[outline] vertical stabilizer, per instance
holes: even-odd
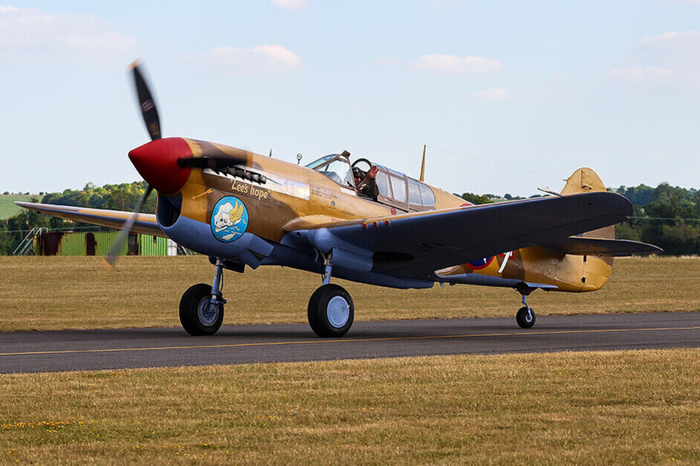
[[[561,193],[562,195],[566,195],[582,193],[606,191],[606,188],[603,182],[596,172],[590,168],[584,167],[575,171],[567,180],[567,182]],[[615,239],[615,227],[612,225],[600,229],[584,233],[581,237],[588,237],[608,239]]]
[[[595,171],[589,168],[584,167],[577,170],[567,179],[567,182],[561,193],[563,195],[592,192],[606,191],[605,185]]]
[[[606,283],[611,273],[613,262],[613,257],[608,255],[591,255],[575,256],[565,255],[570,265],[569,274],[569,281],[576,281],[576,277],[580,277],[581,291],[591,291],[599,289]],[[561,193],[564,196],[568,195],[606,191],[605,185],[594,170],[585,167],[577,170],[569,177]],[[615,229],[614,224],[606,227],[576,235],[584,238],[607,239],[615,239]],[[563,277],[567,274],[562,270],[557,272]]]

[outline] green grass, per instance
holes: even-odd
[[[29,202],[32,197],[40,197],[36,195],[0,195],[0,220],[5,220],[20,213],[22,209],[14,204],[15,201],[20,201]]]
[[[178,307],[181,295],[190,285],[201,282],[211,283],[213,268],[206,257],[199,256],[177,257],[121,257],[114,271],[105,270],[100,257],[0,257],[0,267],[4,280],[0,301],[0,331],[167,326],[179,326]],[[537,291],[527,300],[539,315],[592,313],[700,311],[700,293],[696,290],[700,279],[700,258],[690,258],[633,258],[617,260],[609,283],[601,291],[576,294]],[[336,280],[354,297],[357,321],[397,319],[476,317],[513,317],[520,306],[520,295],[511,289],[468,286],[441,287],[425,290],[396,290]],[[224,295],[228,301],[224,324],[305,323],[308,299],[321,282],[317,275],[279,267],[262,267],[242,274],[226,271]]]
[[[207,367],[27,374],[0,374],[0,464],[100,463],[105,464],[623,464],[700,464],[700,349],[484,356],[477,355]],[[0,265],[5,281],[0,298],[0,329],[9,330],[161,326],[178,325],[177,308],[181,293],[192,283],[211,281],[213,267],[201,257],[124,257],[112,273],[103,268],[99,257],[0,257]],[[700,258],[636,258],[617,261],[610,283],[599,292],[585,294],[535,293],[529,301],[541,314],[700,311]],[[417,290],[393,290],[338,281],[355,297],[358,320],[512,316],[519,305],[519,295],[511,290],[462,286]],[[242,275],[226,271],[227,323],[306,322],[306,300],[321,281],[316,275],[280,268],[263,268]]]
[[[700,464],[700,350],[683,350],[483,356],[461,356],[141,370],[1,375],[0,463],[47,464],[65,463],[150,464],[495,464]]]

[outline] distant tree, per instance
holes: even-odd
[[[485,195],[478,195],[471,193],[462,193],[461,198],[473,204],[486,204],[494,201]]]
[[[637,241],[641,241],[640,232],[638,229],[631,226],[629,222],[624,222],[615,226],[616,239],[623,239]]]
[[[623,186],[614,190],[613,191],[626,197],[635,205],[643,206],[654,200],[654,189],[643,184],[637,187],[632,187],[628,188]]]
[[[111,209],[115,210],[132,211],[137,206],[138,201],[145,191],[147,184],[143,181],[131,183],[125,183],[117,185],[106,185],[102,187],[97,187],[92,183],[87,183],[82,190],[65,190],[61,193],[48,193],[44,195],[42,202],[50,204],[55,204],[86,207]],[[144,205],[143,213],[155,213],[157,197],[153,192],[149,197]]]
[[[700,226],[696,226],[690,225],[684,222],[678,222],[673,225],[662,225],[661,230],[661,237],[658,242],[660,246],[664,249],[667,254],[674,255],[686,255],[697,254],[700,246]]]
[[[0,226],[0,255],[11,255],[14,250],[13,243],[14,245],[13,239],[11,234],[8,230],[5,220]]]

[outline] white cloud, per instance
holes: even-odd
[[[412,63],[412,68],[420,70],[442,73],[457,74],[466,74],[499,70],[503,66],[500,62],[496,60],[473,56],[465,56],[461,57],[452,55],[438,54],[431,54],[429,55],[423,55]]]
[[[300,10],[309,6],[309,3],[305,0],[270,0],[270,4],[275,7],[286,10],[295,11]]]
[[[494,89],[485,90],[471,95],[470,98],[477,100],[488,102],[498,102],[508,100],[512,97],[506,89],[500,88],[492,88]]]
[[[643,37],[639,48],[642,53],[663,55],[667,55],[676,58],[686,58],[688,54],[693,54],[695,59],[700,53],[700,32],[696,31],[688,31],[684,32],[668,31],[658,36],[650,37]]]
[[[679,89],[697,89],[700,85],[700,32],[696,31],[679,32],[675,31],[668,31],[658,36],[644,37],[627,58],[631,65],[613,69],[611,73],[612,77],[623,82],[640,86],[661,87],[667,87]]]
[[[229,71],[235,74],[244,75],[273,74],[286,72],[301,68],[302,62],[298,56],[284,47],[277,45],[261,45],[246,49],[241,49],[230,47],[216,47],[207,52],[188,55],[182,57],[187,61],[210,67]]]
[[[661,67],[649,67],[634,66],[630,67],[625,67],[617,68],[612,71],[612,76],[623,81],[639,84],[646,84],[655,83],[659,84],[664,83],[670,83],[674,74],[671,70]]]
[[[96,63],[101,65],[117,63],[122,65],[133,56],[137,44],[136,40],[114,31],[106,21],[91,15],[65,14],[54,14],[35,8],[19,8],[8,6],[0,8],[0,59],[16,61],[68,61],[74,63]]]

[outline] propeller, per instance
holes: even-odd
[[[113,267],[116,261],[119,252],[127,239],[130,232],[148,196],[149,196],[153,189],[152,185],[147,185],[146,191],[139,201],[134,211],[134,213],[123,226],[116,240],[105,259],[107,264],[111,267]]]
[[[140,60],[135,60],[130,67],[133,74],[139,104],[146,127],[152,141],[161,139],[161,129],[157,109],[148,86],[142,74],[139,69],[140,65]],[[117,255],[126,241],[130,232],[140,213],[147,198],[154,189],[149,183],[143,195],[139,200],[133,214],[123,226],[117,239],[110,250],[105,259],[106,264],[112,269],[117,259]]]
[[[151,95],[149,88],[139,69],[141,61],[137,60],[132,63],[130,69],[132,70],[140,108],[141,110],[146,128],[152,140],[161,139],[161,132],[159,118],[156,106]]]

